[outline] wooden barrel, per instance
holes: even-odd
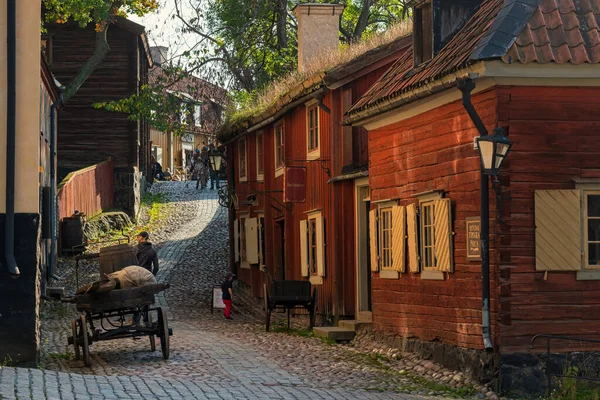
[[[134,265],[138,264],[134,251],[134,247],[128,244],[120,244],[118,245],[106,247],[100,249],[100,274],[101,280],[107,274],[118,271],[128,266]]]

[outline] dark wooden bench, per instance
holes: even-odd
[[[284,281],[273,281],[271,285],[271,290],[269,291],[266,284],[264,286],[264,295],[265,313],[266,331],[270,331],[270,318],[273,311],[278,310],[287,311],[288,323],[288,330],[290,326],[290,313],[292,309],[299,307],[306,309],[310,315],[310,330],[314,326],[314,322],[317,296],[316,289],[311,287],[311,282],[302,280],[286,280]]]

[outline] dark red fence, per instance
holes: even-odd
[[[65,217],[69,217],[77,210],[83,213],[89,218],[100,213],[104,210],[112,208],[114,204],[114,167],[112,159],[71,173],[58,185],[59,219],[62,221]]]

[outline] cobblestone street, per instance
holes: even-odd
[[[173,330],[169,361],[164,361],[159,349],[152,353],[147,339],[125,339],[96,343],[90,346],[92,368],[83,367],[83,362],[71,359],[72,346],[67,346],[67,338],[70,334],[70,320],[77,315],[73,307],[64,311],[61,316],[44,320],[42,326],[43,348],[43,368],[30,370],[6,367],[0,369],[0,399],[155,399],[416,399],[423,399],[435,395],[441,398],[448,394],[443,388],[428,386],[382,361],[340,345],[331,345],[316,338],[265,331],[262,321],[252,316],[234,295],[234,321],[225,321],[219,309],[212,315],[210,309],[213,284],[219,284],[228,271],[227,210],[218,205],[216,191],[196,191],[194,185],[176,182],[154,184],[153,191],[163,193],[174,206],[174,213],[163,228],[151,233],[161,261],[158,281],[172,284],[169,289],[157,296],[158,306],[168,308],[170,326]]]

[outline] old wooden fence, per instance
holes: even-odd
[[[69,217],[77,210],[80,212],[85,213],[88,218],[98,214],[104,210],[112,208],[114,203],[114,168],[112,159],[71,173],[58,185],[59,219],[62,221],[65,217]]]

